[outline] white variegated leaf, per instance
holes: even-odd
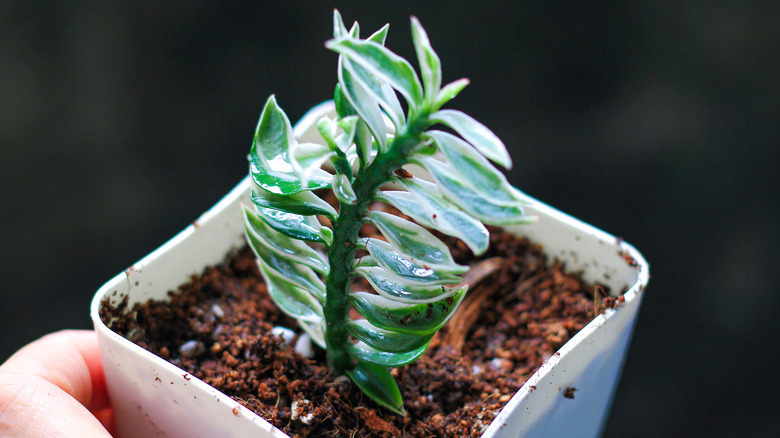
[[[472,187],[489,199],[498,203],[510,203],[523,201],[517,195],[517,190],[511,186],[504,175],[492,166],[488,160],[465,141],[451,134],[436,130],[426,132],[433,140],[446,159],[452,169],[460,174],[463,181],[467,180]]]
[[[425,219],[431,223],[430,227],[450,236],[460,239],[476,254],[482,254],[489,247],[489,232],[482,222],[465,212],[442,195],[436,185],[419,178],[407,178],[397,180],[406,187],[408,195],[426,214]],[[418,221],[421,225],[428,226],[424,223]]]
[[[441,84],[441,66],[440,59],[431,46],[427,34],[417,18],[412,16],[411,20],[413,41],[419,64],[426,96],[426,104],[432,104],[439,91]]]
[[[419,347],[413,350],[405,352],[395,352],[378,350],[363,342],[360,341],[349,346],[348,351],[349,355],[361,361],[368,362],[379,366],[388,367],[397,367],[405,365],[419,358],[427,349],[429,343],[426,343]]]
[[[292,163],[295,173],[299,176],[302,186],[308,186],[308,181],[313,178],[320,179],[326,177],[330,177],[329,173],[324,171],[321,167],[326,161],[330,159],[333,153],[327,146],[313,143],[299,143],[295,142],[291,150],[293,157]]]
[[[376,263],[380,266],[391,271],[407,283],[415,285],[426,284],[457,284],[460,280],[457,274],[465,272],[469,268],[456,265],[451,266],[427,264],[398,251],[388,243],[377,239],[369,239],[366,243],[366,248],[370,253]]]
[[[411,284],[388,270],[377,266],[366,266],[356,268],[356,273],[366,279],[377,293],[384,297],[394,301],[416,304],[436,301],[453,295],[458,288],[432,284]]]
[[[373,211],[368,214],[368,219],[374,224],[393,247],[397,251],[419,261],[421,265],[434,266],[438,270],[445,272],[462,273],[466,271],[467,267],[457,265],[452,257],[448,246],[430,232],[419,225],[391,214],[380,211]]]
[[[333,181],[332,185],[334,194],[339,201],[344,204],[349,204],[353,205],[357,202],[357,198],[349,180],[347,176],[342,174],[335,174],[333,177]]]
[[[373,136],[381,144],[381,150],[387,149],[387,142],[385,126],[381,110],[377,102],[372,98],[370,93],[362,83],[354,78],[350,70],[345,67],[347,59],[340,57],[338,72],[339,80],[342,92],[350,104],[365,123]]]
[[[308,190],[291,195],[278,195],[265,190],[255,184],[252,186],[250,195],[253,203],[258,206],[276,209],[302,215],[324,215],[331,219],[335,219],[337,215],[336,210],[329,204]],[[329,179],[328,187],[331,181]]]
[[[422,103],[423,93],[422,86],[413,68],[406,60],[377,43],[372,41],[363,41],[350,38],[342,38],[328,41],[326,47],[337,52],[363,67],[380,80],[387,82],[395,89],[405,96],[410,106],[417,108]]]
[[[487,224],[502,226],[514,224],[521,224],[533,222],[536,218],[524,215],[523,202],[504,203],[500,204],[487,199],[470,185],[468,181],[464,181],[460,175],[452,170],[446,163],[439,161],[432,157],[423,157],[419,160],[436,182],[443,195],[467,213]]]
[[[444,124],[454,130],[486,157],[507,169],[511,169],[511,159],[507,150],[503,143],[495,134],[482,124],[466,114],[460,111],[454,110],[440,110],[430,115],[432,121]]]
[[[401,131],[405,125],[405,118],[403,110],[393,89],[386,83],[382,82],[361,66],[352,62],[345,58],[342,62],[345,69],[349,70],[351,76],[354,81],[360,84],[370,98],[375,101],[380,105],[395,127],[396,131]]]
[[[308,292],[290,280],[273,269],[261,259],[257,259],[258,266],[266,284],[266,289],[271,297],[283,312],[300,321],[305,321],[313,323],[320,323],[323,318],[323,309],[321,304]]]
[[[305,243],[299,240],[291,238],[273,229],[254,212],[248,209],[244,209],[247,222],[247,228],[255,233],[252,236],[253,242],[263,246],[277,255],[287,260],[291,263],[298,263],[307,266],[326,276],[329,270],[329,265],[324,255]]]
[[[372,324],[382,329],[420,335],[431,334],[443,326],[455,312],[460,304],[468,287],[462,285],[454,295],[432,303],[410,304],[393,301],[378,295],[364,292],[357,292],[350,294],[350,298],[357,311]]]

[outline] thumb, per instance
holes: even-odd
[[[104,376],[95,333],[91,331],[61,331],[46,336],[24,347],[8,359],[0,368],[0,436],[7,437],[111,437],[106,427],[94,416],[98,413],[105,423],[112,423],[112,417],[109,412]]]

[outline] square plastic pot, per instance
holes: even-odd
[[[152,299],[159,300],[207,266],[221,263],[228,253],[245,244],[240,203],[248,204],[249,181],[245,179],[216,205],[171,240],[111,280],[98,290],[91,304],[91,317],[98,335],[109,392],[121,437],[269,437],[280,438],[288,436],[222,393],[166,361],[111,331],[99,318],[99,309],[104,299],[117,304],[127,295],[130,305]],[[549,258],[564,261],[568,271],[581,272],[585,280],[608,286],[611,291],[624,291],[624,301],[615,309],[609,309],[599,315],[548,359],[513,397],[485,431],[482,437],[591,437],[599,435],[608,414],[649,274],[649,268],[642,255],[625,242],[535,200],[527,211],[540,217],[536,224],[509,229],[542,245]],[[326,103],[313,108],[295,127],[295,135],[302,141],[319,141],[315,122],[332,111],[332,104]]]

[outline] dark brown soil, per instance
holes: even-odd
[[[464,245],[453,241],[453,254],[460,263],[476,266],[468,276],[472,286],[456,316],[436,335],[427,353],[414,363],[394,370],[403,394],[407,414],[404,418],[385,410],[366,398],[347,378],[332,375],[325,365],[323,352],[318,351],[313,360],[305,359],[281,339],[269,333],[276,324],[295,329],[295,322],[279,312],[267,294],[251,253],[247,248],[234,255],[222,266],[210,268],[170,295],[170,302],[150,302],[134,306],[131,313],[125,304],[114,309],[105,302],[100,316],[114,331],[216,387],[293,437],[456,437],[479,436],[504,405],[542,363],[594,317],[594,301],[598,311],[618,304],[614,298],[601,302],[607,292],[600,285],[594,299],[594,286],[584,284],[577,275],[566,273],[558,262],[548,267],[540,247],[498,230],[492,230],[490,251],[476,260]],[[573,389],[563,396],[575,396]],[[293,401],[298,412],[292,413]]]

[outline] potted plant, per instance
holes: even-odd
[[[485,222],[542,244],[546,252],[586,279],[620,296],[618,305],[601,313],[560,348],[510,399],[492,422],[481,425],[483,436],[593,436],[599,433],[606,416],[648,276],[648,266],[636,250],[624,242],[546,206],[511,187],[490,161],[509,168],[509,155],[498,137],[463,112],[441,108],[469,83],[462,79],[442,87],[440,63],[420,23],[412,18],[412,31],[422,82],[409,63],[384,47],[387,26],[361,40],[357,23],[348,31],[335,11],[334,38],[325,45],[339,54],[339,81],[333,101],[315,107],[293,128],[272,95],[263,109],[250,154],[250,176],[182,233],[102,287],[93,300],[91,314],[97,331],[118,427],[124,436],[287,436],[228,396],[112,331],[110,307],[159,300],[206,266],[217,264],[247,241],[253,250],[269,296],[314,342],[327,351],[327,361],[334,373],[347,375],[372,402],[402,417],[405,404],[391,369],[412,362],[425,352],[436,332],[455,314],[469,287],[460,281],[469,268],[455,262],[448,247],[431,230],[460,239],[474,254],[486,251],[490,240]],[[382,239],[363,238],[359,233],[366,222],[377,229]],[[398,215],[368,208],[377,199],[398,209]],[[374,291],[352,292],[352,279],[362,277]],[[338,204],[337,208],[320,198],[320,190],[331,189]],[[362,316],[356,319],[348,314],[353,307]]]

